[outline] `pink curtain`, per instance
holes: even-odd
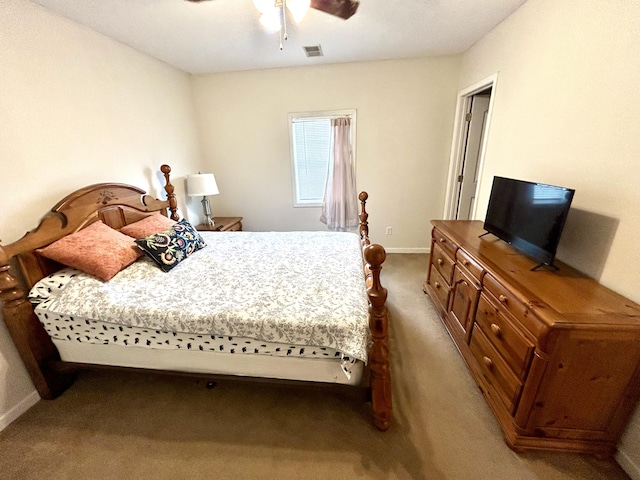
[[[357,215],[357,202],[352,154],[350,138],[350,118],[338,118],[331,121],[333,150],[329,163],[329,168],[320,221],[326,224],[329,229],[336,230],[344,230],[357,226],[358,222]]]

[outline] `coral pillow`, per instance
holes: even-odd
[[[39,254],[63,264],[77,269],[106,281],[139,258],[142,254],[135,244],[134,239],[111,228],[100,221],[96,221],[85,228],[60,239],[46,247],[36,250]]]
[[[173,226],[176,222],[158,213],[144,218],[144,219],[138,221],[122,227],[119,231],[124,234],[134,238],[143,238],[166,230]]]

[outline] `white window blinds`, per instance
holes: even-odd
[[[333,145],[331,121],[337,118],[351,118],[351,125],[349,139],[352,151],[352,157],[355,167],[355,159],[356,109],[327,111],[292,113],[288,114],[289,123],[293,190],[293,201],[295,207],[318,207],[322,206],[329,168],[333,153]]]
[[[293,118],[291,126],[292,132],[292,144],[295,197],[295,205],[317,206],[322,203],[330,157],[331,139],[331,122],[329,118],[313,118]]]

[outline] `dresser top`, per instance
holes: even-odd
[[[558,270],[544,269],[532,270],[538,263],[530,257],[520,252],[507,243],[491,234],[480,236],[486,233],[482,221],[456,221],[432,220],[432,224],[483,265],[486,271],[502,283],[524,296],[521,300],[540,316],[553,323],[596,323],[625,325],[640,327],[640,305],[607,288],[561,261],[553,261]]]

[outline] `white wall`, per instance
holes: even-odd
[[[3,0],[0,4],[0,126],[0,182],[2,194],[0,229],[3,245],[12,242],[37,225],[38,219],[59,200],[75,189],[88,184],[109,181],[128,183],[144,188],[154,195],[163,194],[157,175],[160,164],[167,163],[173,167],[176,193],[181,194],[185,175],[196,170],[200,160],[189,76],[23,0]],[[38,398],[3,322],[0,321],[0,430]]]
[[[368,207],[372,241],[381,243],[390,250],[426,249],[429,245],[430,219],[439,217],[442,211],[457,89],[459,57],[433,58],[281,69],[208,75],[194,78],[194,92],[205,164],[215,174],[221,194],[211,199],[215,215],[243,215],[245,229],[258,231],[271,230],[322,229],[327,228],[319,222],[320,208],[293,208],[293,203],[287,114],[293,112],[357,109],[357,189],[369,191],[370,199]],[[386,225],[393,227],[393,236],[384,235]]]
[[[594,274],[603,284],[640,303],[640,251],[638,247],[640,191],[640,122],[638,115],[640,108],[640,2],[615,0],[528,0],[523,6],[464,55],[459,87],[463,89],[498,71],[498,80],[479,203],[478,218],[484,218],[493,175],[501,175],[573,187],[576,191],[569,219],[573,224],[559,257],[578,268]],[[619,461],[630,472],[640,479],[640,410],[631,423],[620,445]],[[594,248],[594,240],[605,238],[601,244]]]

